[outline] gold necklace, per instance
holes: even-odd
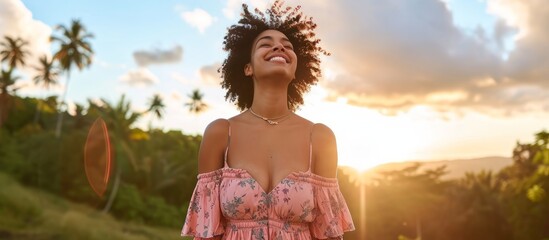
[[[256,113],[250,108],[249,109],[250,113],[256,117],[257,117],[267,122],[267,123],[271,125],[275,125],[279,124],[280,120],[282,120],[291,114],[292,112],[290,111],[286,114],[282,116],[273,118],[267,118],[260,115]],[[277,121],[273,121],[276,120],[279,119],[281,119]]]

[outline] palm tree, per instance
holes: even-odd
[[[56,85],[60,74],[59,68],[55,67],[53,59],[49,60],[47,56],[45,55],[39,58],[39,66],[34,68],[39,72],[33,79],[36,85],[43,85],[47,90],[52,85]],[[40,99],[37,105],[35,114],[34,123],[37,123],[40,116],[40,110],[43,104]]]
[[[502,216],[504,207],[500,199],[500,192],[502,188],[502,182],[494,175],[489,171],[482,171],[478,173],[466,173],[465,176],[457,181],[455,187],[448,191],[451,201],[449,205],[454,213],[449,213],[454,216],[452,228],[456,229],[451,234],[459,235],[458,239],[512,239],[509,229],[509,225],[505,218]]]
[[[7,89],[15,83],[15,81],[19,79],[19,77],[15,76],[12,75],[13,71],[11,70],[5,71],[7,70],[1,69],[0,76],[0,95],[3,94],[9,94],[10,92],[14,95],[15,91],[14,89]]]
[[[16,89],[10,88],[15,82],[20,77],[12,76],[12,69],[6,71],[3,69],[1,69],[0,76],[0,128],[4,124],[7,119],[12,103],[12,97],[15,93]]]
[[[35,83],[35,84],[39,85],[42,84],[47,90],[52,85],[58,84],[57,83],[60,74],[60,70],[54,65],[54,63],[53,59],[49,60],[47,56],[45,55],[39,58],[39,66],[34,69],[38,71],[38,73],[33,79]]]
[[[55,53],[54,58],[59,61],[61,69],[67,74],[67,77],[64,91],[59,108],[58,119],[56,130],[56,136],[60,137],[63,118],[63,111],[61,108],[64,104],[70,80],[70,73],[74,64],[80,70],[91,65],[93,52],[90,43],[87,41],[94,36],[87,32],[86,29],[79,20],[72,20],[70,28],[62,25],[56,27],[57,30],[61,31],[61,36],[52,36],[51,40],[61,43],[59,51]]]
[[[153,112],[155,116],[159,118],[159,119],[162,118],[164,111],[165,106],[162,99],[159,94],[155,94],[151,100],[147,112]]]
[[[149,108],[148,108],[147,112],[152,112],[156,118],[161,119],[162,119],[164,113],[165,107],[165,106],[162,99],[159,94],[155,94],[151,100],[149,104]],[[148,128],[151,128],[153,124],[149,124],[151,127]],[[152,118],[151,121],[152,123]]]
[[[184,105],[187,106],[189,110],[189,112],[197,114],[202,112],[206,110],[208,106],[207,104],[203,102],[203,94],[198,90],[200,89],[195,89],[188,96],[190,99],[190,101]]]
[[[7,61],[11,71],[18,66],[24,66],[26,57],[29,53],[24,48],[28,43],[19,37],[15,38],[10,37],[5,35],[4,41],[0,43],[0,46],[2,46],[2,50],[0,52],[1,62]]]
[[[0,51],[1,62],[7,61],[9,68],[6,72],[2,66],[0,77],[0,127],[6,121],[11,107],[12,99],[11,94],[15,94],[16,88],[7,89],[15,83],[19,78],[12,75],[14,69],[18,66],[25,66],[25,59],[29,52],[25,50],[25,46],[29,44],[20,38],[13,38],[8,36],[4,36],[4,41],[0,42],[0,46],[3,48]]]
[[[84,106],[81,105],[76,103],[75,106],[74,124],[74,128],[76,129],[80,129],[84,127],[85,123],[85,117],[84,113],[85,109]]]
[[[170,187],[180,181],[184,181],[188,175],[185,171],[186,170],[185,165],[180,162],[169,161],[165,158],[160,158],[155,161],[150,160],[149,163],[150,167],[148,167],[147,176],[147,192],[158,192]]]
[[[116,174],[113,187],[106,205],[103,211],[108,213],[117,194],[121,179],[122,167],[128,164],[122,163],[127,161],[136,171],[140,166],[131,148],[131,144],[135,139],[136,133],[131,127],[142,115],[142,113],[132,112],[130,108],[130,102],[125,100],[125,95],[123,95],[115,107],[107,101],[102,99],[104,106],[96,106],[91,105],[89,109],[97,109],[107,124],[110,136],[114,145],[116,153],[116,162],[118,162],[116,169]]]

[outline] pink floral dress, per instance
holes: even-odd
[[[265,192],[255,179],[244,169],[230,168],[227,164],[228,145],[225,154],[225,166],[215,171],[199,174],[197,184],[190,202],[185,223],[181,232],[181,236],[194,236],[194,239],[206,239],[222,235],[222,239],[255,240],[299,240],[337,238],[342,239],[344,232],[354,230],[353,222],[344,198],[341,193],[336,178],[327,178],[312,173],[310,168],[305,172],[293,172],[283,179],[269,192]],[[312,152],[312,144],[309,151]]]

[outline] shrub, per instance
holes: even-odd
[[[149,196],[145,198],[145,207],[143,211],[143,216],[148,224],[160,226],[173,227],[180,227],[182,223],[184,217],[181,212],[174,206],[167,204],[164,199],[156,196]]]
[[[120,184],[120,188],[112,206],[112,214],[121,219],[133,221],[138,222],[143,222],[143,218],[141,213],[145,210],[145,205],[138,190],[134,185],[124,184]]]

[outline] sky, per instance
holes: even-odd
[[[549,28],[549,3],[538,0],[339,0],[301,0],[286,2],[291,6],[301,5],[304,13],[318,24],[317,35],[321,40],[321,46],[330,52],[332,56],[322,57],[323,78],[305,96],[305,104],[297,113],[313,121],[327,124],[336,134],[340,164],[363,170],[387,162],[445,160],[494,156],[510,157],[517,142],[533,142],[535,133],[549,128]],[[208,123],[218,118],[228,118],[239,113],[233,104],[225,101],[217,70],[226,56],[221,46],[227,27],[237,22],[243,1],[253,8],[265,9],[273,1],[259,0],[211,0],[199,1],[165,0],[161,1],[101,0],[0,0],[0,36],[19,36],[29,41],[30,66],[43,54],[51,56],[58,46],[47,41],[51,34],[59,34],[56,25],[69,25],[72,19],[79,19],[94,37],[90,41],[94,52],[93,63],[89,68],[72,72],[67,97],[71,110],[75,103],[86,104],[87,100],[117,102],[124,93],[130,100],[135,111],[144,111],[154,94],[160,94],[166,105],[165,116],[160,120],[146,115],[135,127],[146,128],[150,125],[167,130],[179,130],[191,134],[202,134]],[[32,83],[33,68],[19,70],[18,95],[39,97],[60,95],[65,87],[66,79],[62,77],[58,86],[46,91]],[[200,89],[209,108],[200,115],[190,114],[184,105],[191,90]]]

